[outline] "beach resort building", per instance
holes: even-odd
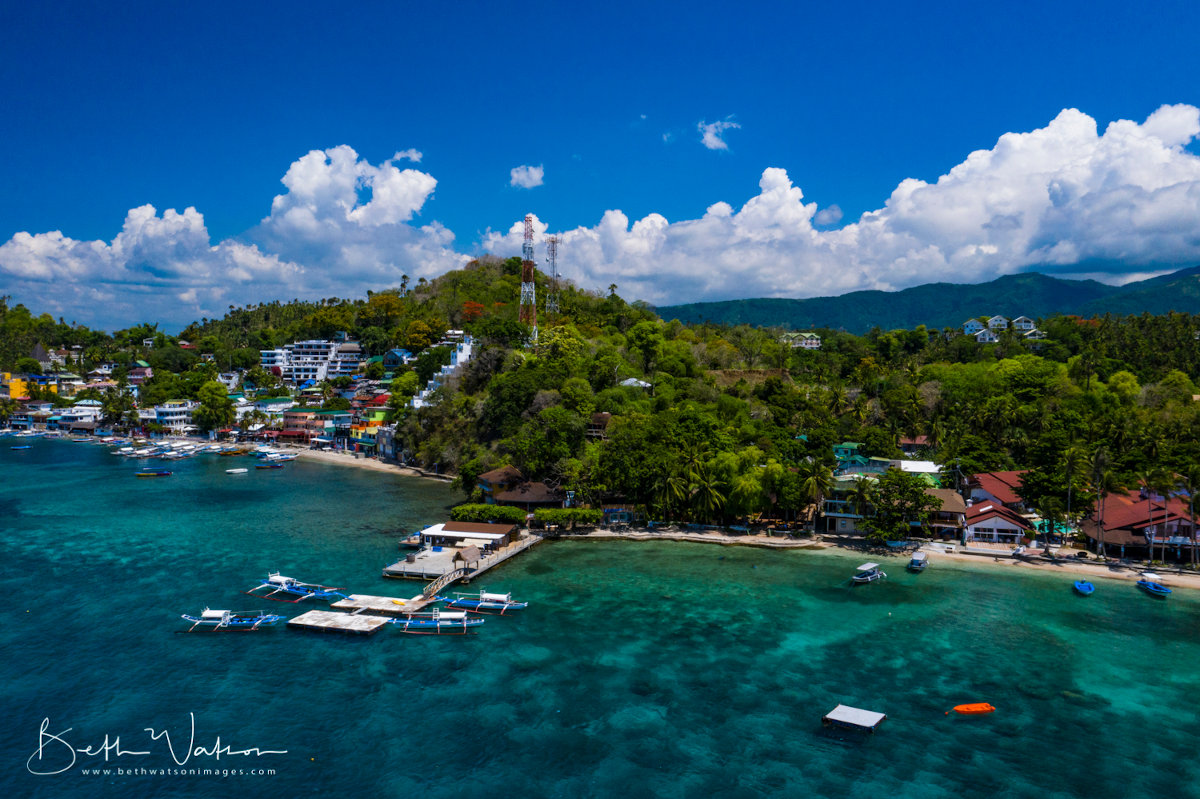
[[[1168,558],[1191,561],[1192,524],[1186,499],[1179,497],[1164,498],[1143,489],[1139,492],[1110,494],[1101,501],[1092,516],[1082,522],[1082,531],[1092,544],[1098,546],[1102,541],[1109,554],[1125,557],[1147,557],[1152,540],[1157,553],[1165,542]]]
[[[425,547],[443,547],[458,548],[475,546],[485,555],[519,539],[517,525],[507,524],[459,522],[451,521],[433,525],[420,531],[419,536],[420,544]]]
[[[154,422],[162,427],[170,429],[173,433],[183,433],[197,430],[193,423],[192,414],[199,407],[199,403],[182,400],[168,402],[154,407]]]
[[[1032,525],[1023,517],[1004,505],[991,501],[972,505],[966,509],[965,516],[964,542],[977,541],[1018,545],[1022,538],[1030,534],[1033,529]]]

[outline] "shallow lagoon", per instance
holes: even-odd
[[[388,628],[368,640],[277,629],[251,633],[179,635],[179,614],[212,607],[307,609],[241,596],[270,570],[368,593],[412,595],[418,584],[383,580],[379,569],[394,558],[400,533],[442,518],[457,495],[443,484],[300,461],[284,469],[225,475],[235,459],[204,456],[172,464],[172,478],[138,481],[135,465],[90,445],[36,440],[29,451],[0,450],[0,515],[10,601],[0,633],[5,659],[2,786],[10,796],[218,796],[270,792],[293,796],[560,796],[1119,797],[1196,795],[1199,773],[1190,756],[1200,735],[1195,705],[1200,600],[1182,590],[1163,602],[1146,597],[1130,584],[1102,581],[1091,599],[1073,596],[1070,578],[937,560],[920,576],[906,573],[899,558],[885,563],[890,580],[852,588],[847,579],[862,556],[830,551],[770,551],[663,542],[551,542],[519,557],[471,586],[511,591],[532,606],[517,618],[490,618],[475,637],[404,636]],[[152,751],[147,756],[110,756],[109,769],[175,768],[162,740],[151,742],[143,728],[167,729],[181,752],[190,732],[190,713],[196,716],[196,745],[288,751],[283,755],[196,757],[185,768],[274,768],[274,775],[84,775],[104,758],[82,756],[61,775],[33,776],[25,769],[43,719],[78,748],[120,735],[124,749]],[[819,717],[839,702],[889,713],[876,736],[824,732]],[[945,716],[951,705],[989,700],[999,711],[988,717]],[[44,771],[66,747],[49,740]]]

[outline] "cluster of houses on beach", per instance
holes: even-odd
[[[392,373],[409,366],[416,357],[404,349],[393,349],[381,356],[365,357],[359,344],[340,334],[331,340],[307,340],[260,352],[260,367],[276,375],[288,390],[287,396],[256,396],[256,387],[247,382],[244,371],[219,372],[215,378],[226,387],[235,418],[230,426],[210,432],[210,436],[302,444],[403,459],[396,447],[393,428],[386,427]],[[144,433],[154,429],[177,436],[200,433],[193,417],[201,403],[182,399],[151,405],[138,405],[141,386],[154,375],[147,361],[136,360],[130,368],[105,363],[81,375],[65,370],[65,364],[81,362],[80,352],[48,350],[37,344],[30,356],[41,365],[43,373],[0,373],[0,398],[18,403],[6,422],[16,430],[40,429],[84,433],[95,432],[104,426],[104,403],[94,395],[119,389],[133,398],[138,426]],[[462,331],[449,330],[435,346],[448,349],[448,361],[407,402],[416,408],[429,403],[435,391],[455,379],[472,354],[474,341]],[[331,394],[347,399],[348,410],[330,410],[321,407]],[[374,362],[383,367],[380,379],[368,379],[363,372]],[[330,381],[346,377],[347,387],[331,389]],[[94,389],[85,398],[73,399],[84,389]],[[119,369],[124,380],[114,378]]]
[[[968,546],[975,544],[1015,546],[1032,543],[1040,535],[1052,532],[1048,521],[1040,517],[1018,494],[1025,470],[998,471],[961,475],[929,461],[901,460],[862,456],[860,443],[846,442],[833,447],[837,463],[834,486],[822,509],[827,532],[854,533],[861,531],[861,523],[874,509],[855,498],[857,483],[862,480],[875,480],[891,467],[920,476],[928,484],[924,491],[939,502],[938,509],[923,530],[914,528],[913,535],[956,541]],[[1187,497],[1178,495],[1163,496],[1144,488],[1130,492],[1115,492],[1104,496],[1078,526],[1094,551],[1102,545],[1109,554],[1121,557],[1149,557],[1153,546],[1158,558],[1164,550],[1167,559],[1190,560],[1193,529]],[[924,444],[921,438],[900,439],[901,448],[912,453]],[[1071,532],[1059,526],[1057,533]]]

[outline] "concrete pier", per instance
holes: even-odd
[[[411,563],[403,559],[383,569],[384,577],[392,577],[425,579],[436,578],[455,570],[453,558],[455,550],[449,549],[424,557],[419,554],[416,562]],[[542,540],[541,536],[529,533],[517,541],[513,542],[473,563],[467,564],[468,574],[462,579],[468,582],[492,567],[530,548]]]

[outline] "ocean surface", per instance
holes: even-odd
[[[380,568],[396,559],[399,535],[444,518],[457,493],[435,482],[304,461],[232,477],[223,471],[251,461],[207,455],[170,464],[172,478],[135,479],[138,464],[86,443],[0,439],[0,529],[7,600],[0,629],[4,723],[0,727],[0,795],[7,797],[565,797],[1199,797],[1200,597],[1181,589],[1164,602],[1142,595],[1130,583],[1101,581],[1091,599],[1073,596],[1070,577],[937,560],[920,576],[904,572],[902,559],[887,560],[888,581],[853,588],[847,580],[862,555],[827,551],[771,551],[664,542],[547,542],[494,570],[467,589],[504,590],[532,604],[517,617],[491,618],[472,636],[411,636],[388,627],[369,639],[274,628],[252,633],[183,634],[182,614],[212,608],[270,609],[293,617],[319,603],[277,604],[241,595],[271,571],[364,593],[412,596],[420,584],[382,579]],[[840,702],[889,714],[876,735],[825,732],[820,718]],[[998,707],[990,717],[945,715],[956,704],[985,701]]]

